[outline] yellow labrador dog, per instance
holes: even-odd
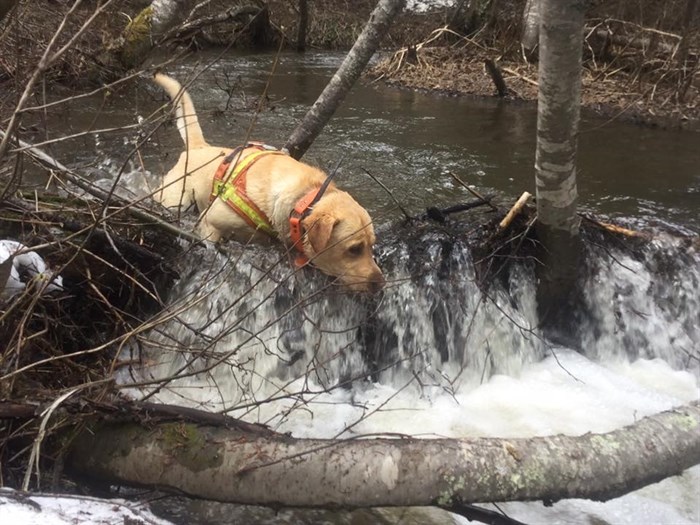
[[[384,286],[384,278],[373,257],[375,236],[370,215],[349,194],[328,183],[326,174],[283,153],[257,144],[231,149],[209,145],[204,138],[191,98],[178,82],[164,74],[155,74],[154,81],[165,90],[176,106],[177,127],[186,146],[176,165],[168,172],[155,196],[167,208],[187,207],[194,203],[200,212],[199,232],[204,238],[215,242],[230,237],[244,242],[254,237],[268,236],[278,238],[299,252],[298,264],[309,262],[325,273],[334,277],[353,291],[377,291]]]

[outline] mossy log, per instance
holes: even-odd
[[[187,19],[196,3],[191,0],[157,0],[139,12],[127,25],[113,51],[119,63],[126,69],[135,68],[143,63],[152,49],[167,41],[175,40],[179,41],[190,40],[207,29],[220,26],[224,27],[222,38],[215,38],[211,35],[206,35],[202,40],[214,45],[229,46],[240,37],[240,31],[234,31],[229,24],[234,24],[247,32],[252,45],[259,48],[269,47],[275,40],[277,36],[272,29],[267,8],[256,5],[242,6],[236,5],[222,11],[192,19]]]
[[[148,6],[132,19],[125,29],[122,36],[118,53],[121,63],[128,69],[138,66],[144,59],[153,46],[152,21],[153,8]]]

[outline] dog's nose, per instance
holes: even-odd
[[[386,282],[384,277],[381,272],[377,272],[371,276],[369,280],[368,285],[370,292],[375,293],[379,292],[385,285]]]

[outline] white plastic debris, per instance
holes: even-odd
[[[50,281],[43,289],[44,294],[64,289],[63,288],[62,276],[54,275],[48,268],[44,260],[36,253],[21,243],[11,240],[0,240],[0,299],[8,299],[24,291],[30,281],[40,285],[42,281]]]

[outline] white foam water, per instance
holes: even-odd
[[[590,249],[588,255],[590,276],[584,288],[588,313],[581,320],[583,348],[577,350],[549,346],[537,335],[532,268],[518,265],[500,286],[492,286],[486,294],[476,285],[476,275],[467,246],[425,233],[418,243],[395,239],[382,246],[380,258],[390,283],[381,301],[375,302],[344,294],[310,269],[295,273],[285,254],[277,249],[233,247],[226,256],[211,248],[192,252],[170,300],[170,317],[141,342],[149,365],[131,373],[126,381],[171,378],[158,387],[156,398],[161,401],[225,412],[300,437],[341,437],[392,432],[427,438],[479,436],[516,437],[610,431],[642,418],[700,398],[698,376],[700,256],[672,240],[655,242],[641,256]],[[540,503],[511,503],[498,506],[510,516],[529,523],[697,523],[700,519],[700,466],[677,476],[607,503],[568,499],[546,508]],[[136,396],[152,390],[148,387],[134,392]]]

